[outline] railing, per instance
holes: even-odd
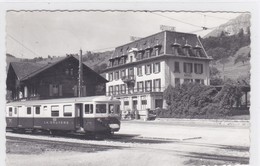
[[[146,88],[142,87],[144,88],[128,88],[124,90],[115,91],[111,92],[106,92],[106,95],[109,96],[113,95],[115,96],[119,95],[132,94],[140,94],[144,93],[157,92],[163,92],[165,89],[165,87],[156,87]]]
[[[121,77],[122,81],[126,83],[129,82],[135,81],[135,75],[125,75],[127,76],[123,76]]]

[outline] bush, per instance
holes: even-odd
[[[231,111],[234,104],[238,102],[242,95],[241,88],[235,83],[230,81],[225,83],[220,92],[219,92],[213,87],[203,85],[196,83],[185,83],[179,86],[175,87],[169,86],[164,92],[164,98],[168,106],[168,110],[157,110],[157,117],[161,117],[188,118],[216,118],[223,117],[231,115]]]

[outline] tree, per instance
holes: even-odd
[[[171,85],[170,85],[164,90],[163,95],[164,99],[166,100],[166,104],[169,105],[171,105],[173,98],[174,87]]]

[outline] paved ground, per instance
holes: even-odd
[[[152,165],[156,166],[160,165],[164,166],[181,165],[207,165],[248,164],[249,160],[249,127],[243,126],[226,126],[216,125],[206,126],[190,124],[183,125],[173,124],[170,122],[161,122],[155,121],[149,122],[137,121],[123,121],[120,132],[116,134],[114,138],[100,141],[94,140],[85,140],[74,138],[69,138],[70,141],[90,145],[87,149],[75,148],[55,145],[55,144],[34,143],[29,141],[16,141],[7,139],[7,165],[39,165],[85,165],[98,165],[129,166],[133,165],[135,166]],[[55,138],[43,136],[31,136],[23,135],[23,137],[36,137],[40,139],[67,141],[68,138]],[[7,135],[18,136],[15,134],[7,133]],[[104,150],[104,146],[112,147]]]

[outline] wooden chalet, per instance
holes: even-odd
[[[9,92],[9,100],[35,100],[40,99],[63,98],[74,97],[78,96],[78,84],[79,62],[78,58],[70,55],[69,55],[55,62],[47,64],[34,63],[26,62],[11,62],[8,69],[7,74],[7,79],[6,81],[7,89]],[[105,84],[107,80],[97,73],[91,69],[83,63],[82,65],[83,70],[82,87],[81,96],[88,96],[101,95],[105,94]]]

